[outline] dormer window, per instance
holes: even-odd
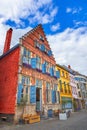
[[[36,40],[34,41],[35,43],[35,47],[40,49],[41,48],[41,44]]]
[[[46,48],[45,48],[45,53],[49,54],[48,53],[48,49]]]
[[[44,41],[44,38],[41,34],[39,37],[40,40]]]

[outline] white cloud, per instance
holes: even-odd
[[[50,10],[51,14],[51,17],[54,17],[57,13],[58,12],[58,8],[57,7],[55,8]]]
[[[56,31],[60,29],[60,23],[55,24],[57,25],[52,25],[51,28],[52,31]]]
[[[73,10],[71,8],[67,8],[66,11],[66,13],[69,13]]]
[[[78,13],[83,9],[81,8],[73,8],[72,10],[72,14]]]
[[[47,8],[44,8],[42,12],[39,11],[39,10],[35,12],[35,16],[34,14],[33,18],[31,18],[33,17],[29,18],[29,22],[32,23],[32,21],[35,22],[37,21],[39,23],[46,24],[47,23],[51,23],[53,20],[58,11],[58,8],[57,7],[53,8],[52,7],[50,8],[49,9],[47,13]]]
[[[11,47],[19,43],[19,38],[29,31],[30,30],[33,28],[29,27],[25,29],[17,29],[13,28],[12,38],[11,43]],[[5,26],[7,25],[0,24],[0,29],[1,27],[0,32],[0,54],[4,53],[3,52],[4,44],[7,30],[11,27],[9,26]]]
[[[73,22],[75,25],[75,27],[83,26],[87,26],[87,21],[81,22],[83,21],[79,21],[73,20]]]
[[[22,21],[19,19],[23,18],[21,19],[26,19],[26,18],[30,20],[28,21],[33,21],[33,22],[37,21],[40,22],[41,22],[42,17],[43,18],[42,23],[50,22],[50,20],[53,21],[50,19],[53,19],[57,12],[57,7],[54,7],[53,9],[52,4],[52,0],[43,0],[45,1],[39,0],[19,0],[21,1],[17,0],[14,1],[10,0],[2,0],[4,1],[0,1],[0,6],[1,4],[0,10],[1,22],[4,23],[8,20],[10,19],[10,20],[15,22],[17,24],[21,24]],[[39,12],[40,7],[41,8],[44,7],[42,11],[40,10]],[[50,7],[51,5],[51,9]],[[34,21],[32,20],[36,20]],[[52,13],[49,13],[50,12]]]
[[[64,32],[56,34],[57,35],[48,35],[47,37],[53,51],[55,58],[57,62],[57,63],[61,64],[68,65],[70,64],[72,68],[82,73],[82,74],[86,74],[87,76],[87,47],[86,49],[87,43],[87,27],[80,27],[82,28],[75,29],[67,28]]]
[[[81,7],[77,8],[68,8],[70,7],[66,8],[66,13],[72,13],[73,14],[78,13],[83,9]]]

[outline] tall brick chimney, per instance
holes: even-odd
[[[5,41],[4,46],[3,55],[5,53],[10,49],[10,45],[12,36],[12,31],[13,31],[11,27],[7,32]]]

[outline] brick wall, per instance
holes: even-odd
[[[12,52],[11,52],[2,58],[0,60],[0,113],[13,114],[15,111],[15,106],[16,94],[17,88],[18,70],[19,53],[19,48],[14,49]]]

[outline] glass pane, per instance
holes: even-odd
[[[26,48],[24,48],[24,56],[26,56]]]
[[[23,57],[23,63],[29,64],[28,63],[28,58],[24,56]]]
[[[28,94],[28,86],[26,86],[26,94]]]
[[[28,58],[28,64],[31,64],[31,58]]]
[[[32,56],[31,55],[30,51],[28,49],[28,57]]]
[[[25,78],[26,77],[22,76],[22,84],[25,84]]]
[[[27,79],[27,85],[31,84],[30,83],[30,79],[28,77]]]

